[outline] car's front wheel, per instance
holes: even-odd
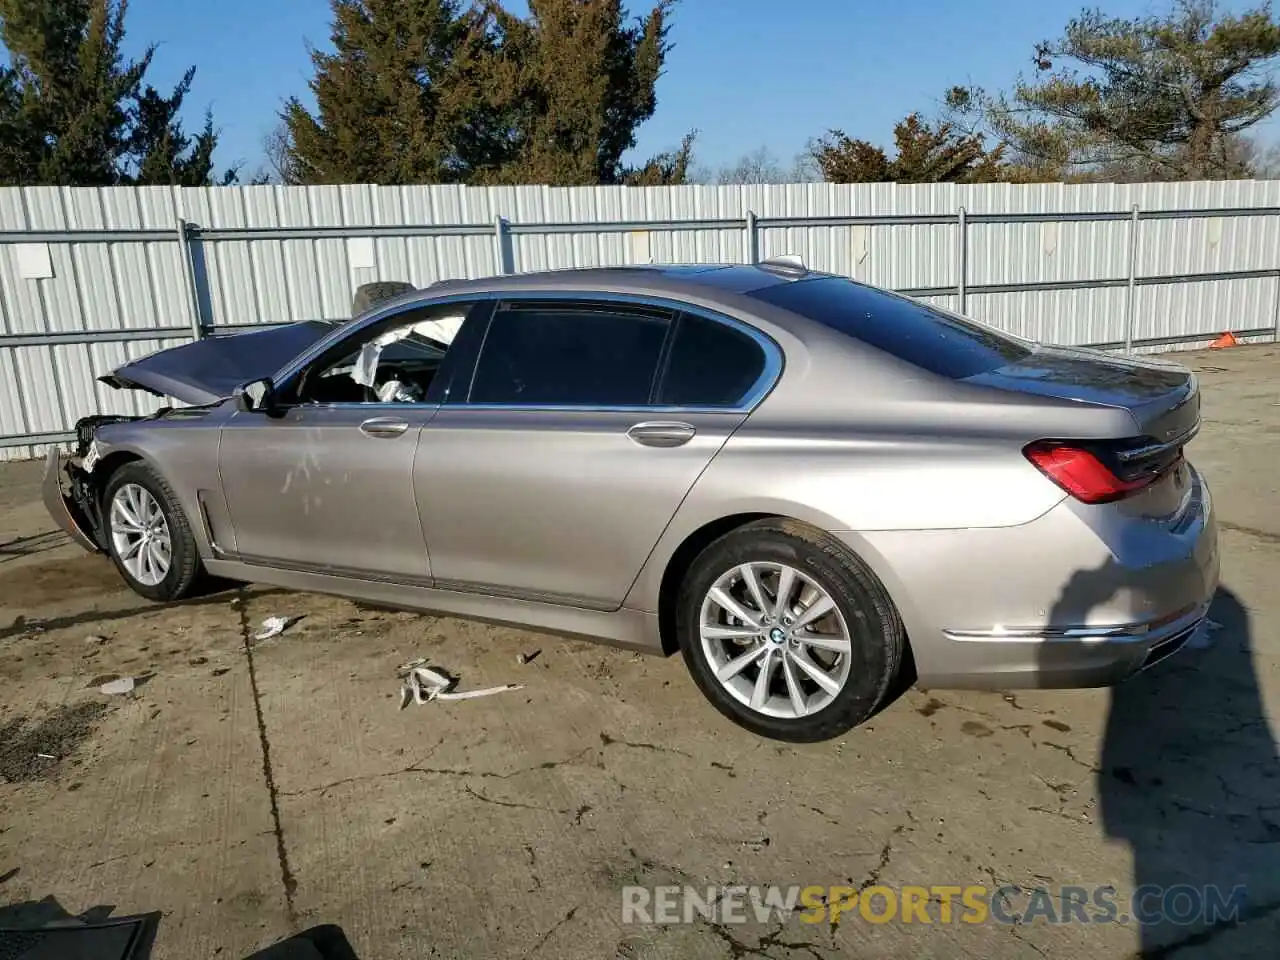
[[[793,742],[819,741],[836,736],[869,718],[881,703],[902,661],[906,634],[896,609],[876,576],[840,543],[820,531],[786,520],[765,520],[742,526],[714,542],[696,559],[685,580],[678,603],[677,626],[682,653],[697,685],[717,708],[736,723],[760,735]]]
[[[135,461],[122,466],[108,481],[102,498],[109,552],[126,583],[139,595],[155,601],[173,601],[188,595],[200,577],[202,569],[194,536],[172,489],[162,476],[145,462]]]

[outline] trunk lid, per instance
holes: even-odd
[[[1121,357],[1090,349],[1038,346],[1026,356],[991,371],[969,378],[970,382],[1016,392],[1125,409],[1135,421],[1132,432],[1106,440],[1077,441],[1070,437],[1046,438],[1048,444],[1032,444],[1042,450],[1060,440],[1063,446],[1087,451],[1123,485],[1131,485],[1133,490],[1113,497],[1127,514],[1177,523],[1190,506],[1193,490],[1182,449],[1197,433],[1200,423],[1200,393],[1194,372],[1182,365],[1162,359]]]
[[[1179,364],[1161,359],[1121,357],[1090,349],[1038,346],[1024,358],[970,378],[970,382],[1012,391],[1127,409],[1136,421],[1135,438],[1143,437],[1158,445],[1189,440],[1198,427],[1200,402],[1198,384],[1192,371]]]
[[[126,364],[99,378],[100,382],[116,388],[135,388],[193,405],[213,403],[231,395],[237,386],[259,378],[272,376],[297,355],[334,329],[334,321],[300,321],[263,330],[212,337],[156,352]]]

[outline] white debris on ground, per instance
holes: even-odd
[[[272,639],[280,635],[302,617],[292,617],[272,616],[263,620],[260,630],[252,637],[257,643]]]
[[[98,688],[101,693],[108,695],[122,695],[130,693],[135,689],[135,680],[131,677],[123,677],[103,684]]]
[[[420,705],[435,700],[448,701],[474,699],[523,688],[523,684],[509,684],[461,692],[454,691],[457,680],[426,665],[427,658],[417,658],[401,665],[398,674],[402,680],[400,704],[399,709],[404,709],[411,701]]]

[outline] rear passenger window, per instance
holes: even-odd
[[[659,389],[658,403],[663,405],[732,407],[738,405],[763,372],[766,356],[760,345],[748,335],[725,324],[685,313],[679,318],[668,364]]]
[[[806,317],[934,374],[953,379],[965,379],[1026,358],[1031,352],[1026,342],[965,317],[942,312],[923,303],[837,277],[822,278],[774,284],[752,292],[751,296]]]
[[[529,305],[508,305],[494,313],[477,365],[469,398],[470,402],[528,405],[639,406],[649,403],[670,318],[668,312],[599,305]]]

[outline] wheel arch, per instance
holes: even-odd
[[[122,466],[145,459],[133,450],[114,450],[99,461],[89,473],[78,467],[69,465],[66,469],[72,480],[70,495],[63,495],[72,516],[78,515],[79,519],[75,521],[81,528],[81,532],[98,551],[106,552],[108,548],[106,536],[105,511],[105,495],[111,479]]]
[[[98,506],[98,534],[103,548],[134,591],[153,601],[165,601],[184,598],[205,575],[198,528],[192,524],[181,498],[154,459],[133,448],[115,448],[104,455],[89,476],[88,494]],[[138,583],[111,545],[108,495],[113,486],[139,482],[156,499],[167,523],[171,546],[170,567],[158,583]],[[137,473],[121,478],[120,473],[132,467]]]
[[[94,485],[100,502],[111,479],[118,470],[129,463],[145,461],[144,457],[138,452],[127,449],[120,449],[107,454],[96,466],[92,475],[95,479]]]
[[[679,645],[676,628],[676,603],[681,584],[696,558],[714,541],[736,529],[758,520],[778,518],[772,513],[743,513],[723,517],[713,520],[694,530],[680,542],[666,562],[658,589],[657,606],[659,633],[663,654],[670,655],[679,651]]]
[[[897,609],[907,631],[906,644],[909,657],[911,625],[915,618],[905,588],[883,556],[857,532],[838,531],[818,518],[804,516],[806,511],[784,511],[761,509],[726,515],[704,522],[681,538],[664,562],[650,609],[656,609],[662,652],[667,655],[677,652],[679,648],[675,627],[676,602],[681,584],[696,558],[717,539],[748,524],[762,520],[780,520],[798,524],[835,538],[876,576]]]

